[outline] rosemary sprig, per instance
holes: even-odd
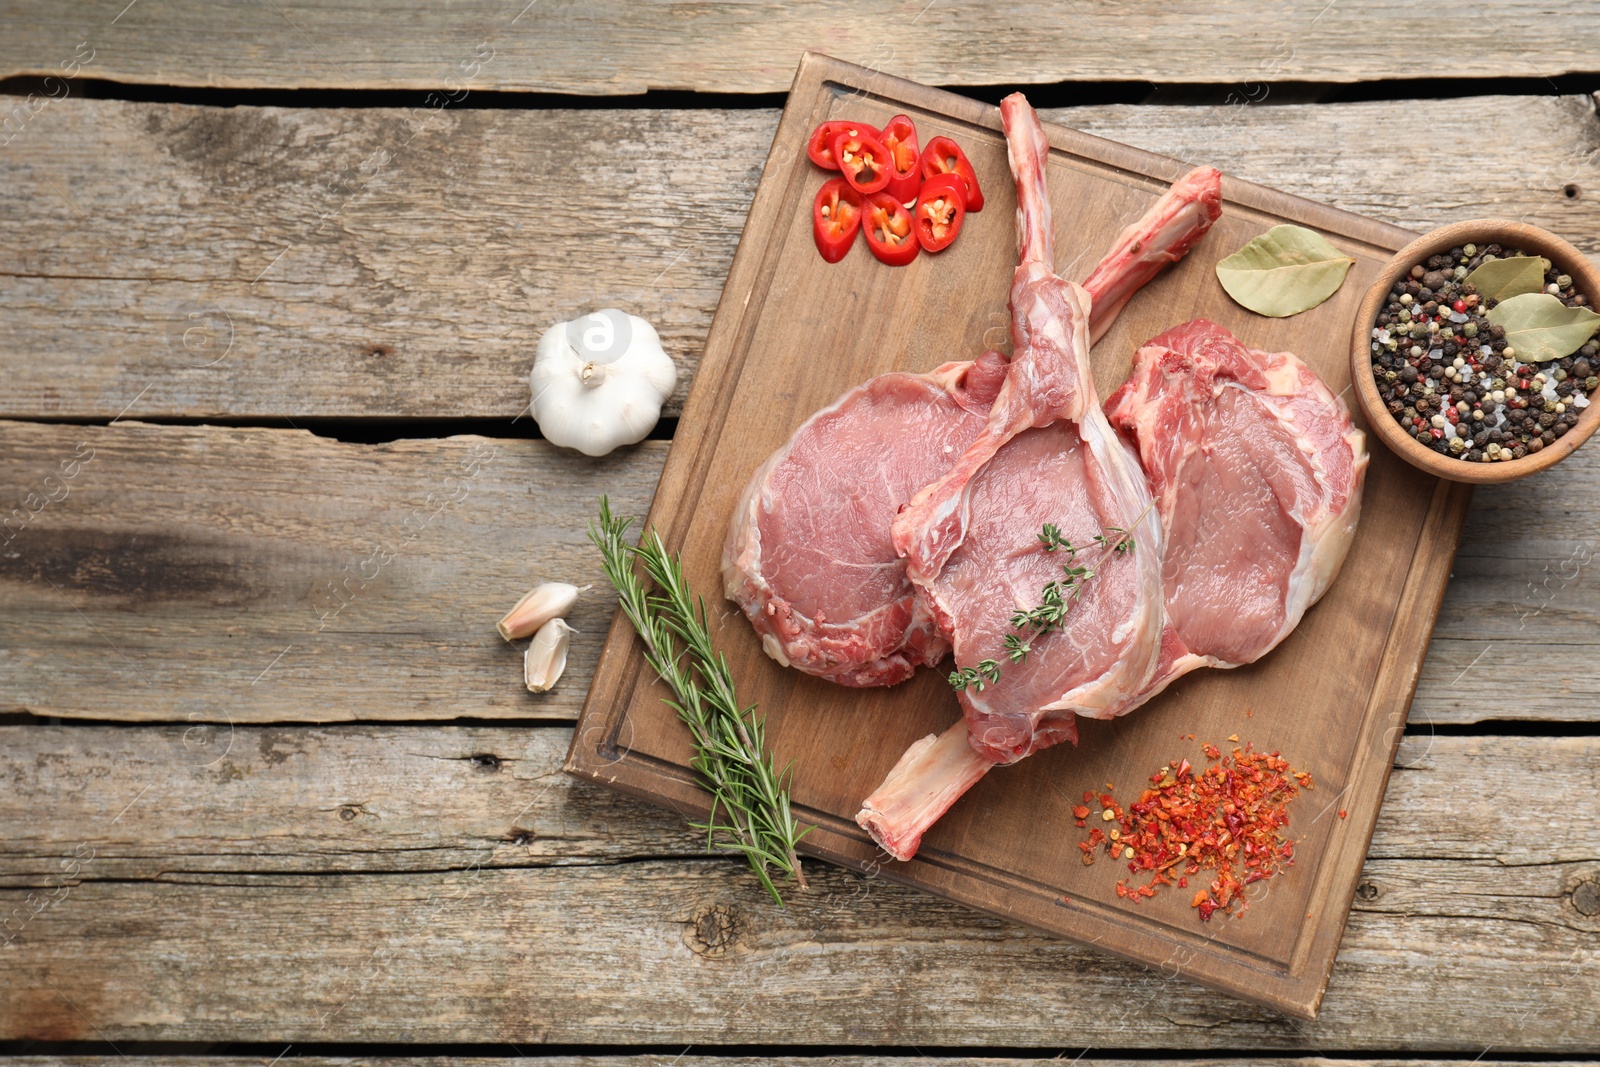
[[[607,498],[601,497],[599,525],[591,524],[587,535],[601,552],[605,572],[617,591],[621,608],[644,643],[646,661],[674,694],[662,700],[674,708],[691,733],[694,755],[691,763],[713,793],[709,820],[691,825],[706,834],[708,851],[718,848],[742,854],[766,890],[778,904],[784,903],[771,875],[773,870],[792,878],[802,890],[807,887],[795,845],[810,829],[801,830],[792,815],[789,792],[792,764],[780,772],[766,751],[763,719],[755,715],[755,704],[744,708],[737,701],[727,661],[712,645],[703,598],[694,596],[683,575],[680,558],[669,554],[656,531],[648,531],[638,546],[629,545],[625,537],[634,520],[613,517]],[[652,592],[633,570],[635,560],[641,563]]]

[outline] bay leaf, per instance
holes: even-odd
[[[1481,297],[1503,301],[1513,296],[1544,291],[1544,276],[1551,266],[1550,261],[1541,257],[1517,256],[1485,261],[1464,278],[1464,282],[1475,286]]]
[[[1219,281],[1228,295],[1245,308],[1268,317],[1287,317],[1314,308],[1337,291],[1354,261],[1313,230],[1293,225],[1278,225],[1250,241],[1242,249],[1218,262],[1215,269]]]
[[[1527,293],[1505,299],[1485,316],[1491,323],[1504,329],[1506,346],[1514,348],[1518,363],[1544,362],[1569,356],[1586,343],[1600,325],[1600,315],[1584,307],[1567,307],[1556,297],[1547,293]]]

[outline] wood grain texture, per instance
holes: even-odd
[[[8,36],[0,53],[0,75],[54,72],[85,38],[94,45],[92,76],[123,81],[206,86],[543,90],[587,94],[622,94],[654,89],[773,93],[787,89],[802,49],[818,49],[873,69],[938,85],[1046,83],[1066,80],[1239,83],[1241,89],[1276,80],[1349,82],[1376,78],[1533,76],[1593,69],[1599,9],[1589,1],[1557,8],[1545,0],[1487,0],[1458,14],[1458,32],[1472,32],[1477,45],[1451,57],[1447,70],[1393,46],[1394,8],[1377,0],[1286,6],[1261,0],[1218,7],[1199,0],[1063,7],[1038,0],[1009,4],[1002,10],[910,0],[794,5],[770,0],[732,5],[527,4],[469,0],[444,10],[414,2],[380,12],[360,4],[292,2],[238,10],[191,0],[122,13],[117,0],[84,5],[67,21],[37,0],[7,4]],[[476,68],[470,64],[483,41],[494,56]]]
[[[526,378],[536,337],[552,323],[612,303],[652,320],[682,371],[668,414],[680,411],[776,125],[775,111],[584,111],[447,110],[407,126],[406,111],[213,108],[68,99],[41,110],[0,154],[0,414],[44,418],[179,417],[515,417],[528,403]],[[1600,254],[1600,125],[1589,97],[1482,97],[1450,111],[1451,123],[1413,123],[1412,103],[1228,107],[1088,107],[1045,111],[1045,118],[1421,231],[1461,217],[1495,215],[1532,221]],[[1462,139],[1473,142],[1474,166],[1457,164]],[[1380,150],[1403,126],[1407,151]]]
[[[1203,1049],[1537,1051],[1593,1055],[1600,1028],[1600,918],[1577,911],[1571,889],[1600,875],[1600,828],[1586,818],[1548,819],[1599,790],[1597,738],[1407,738],[1401,749],[1321,1020],[1300,1023],[892,885],[825,866],[813,869],[815,889],[777,910],[734,860],[702,857],[676,817],[558,773],[566,728],[239,728],[229,757],[208,767],[189,759],[178,727],[0,727],[0,823],[0,921],[12,938],[0,1000],[0,1037],[111,1040],[680,1042]],[[29,894],[54,901],[29,919]],[[498,772],[468,757],[499,756]]]
[[[109,427],[0,424],[0,471],[18,499],[0,519],[0,706],[56,715],[214,723],[476,717],[571,718],[585,690],[614,604],[583,530],[605,493],[621,513],[641,514],[650,499],[666,446],[655,442],[596,461],[540,442],[465,437],[356,446],[293,430],[160,427],[125,422]],[[577,629],[569,671],[551,694],[533,695],[524,690],[520,650],[502,642],[493,625],[527,589],[549,579],[595,585],[570,615]]]
[[[703,841],[675,814],[558,773],[572,729],[354,725],[326,727],[241,727],[209,731],[204,744],[189,727],[0,727],[0,824],[9,828],[0,846],[0,879],[12,886],[38,887],[79,841],[87,841],[97,854],[85,879],[153,879],[171,871],[256,873],[383,873],[611,863],[642,857],[703,857]],[[1600,740],[1589,738],[1448,737],[1412,736],[1402,743],[1369,854],[1369,862],[1459,861],[1465,866],[1531,867],[1592,862],[1600,855],[1600,823],[1576,818],[1552,831],[1542,797],[1600,795]],[[1541,792],[1512,804],[1506,801],[1534,778]]]
[[[489,444],[509,450],[480,477],[483,492],[439,516],[439,542],[398,562],[404,581],[351,600],[350,633],[333,646],[300,644],[257,684],[250,684],[279,651],[319,626],[318,608],[337,607],[324,582],[341,583],[371,552],[368,541],[438,488],[432,481],[469,447],[458,440],[357,447],[290,430],[119,426],[98,428],[0,424],[0,479],[13,488],[0,513],[0,585],[14,609],[0,618],[0,708],[110,718],[228,723],[513,716],[572,719],[580,707],[609,615],[598,562],[581,535],[600,491],[636,515],[647,508],[667,447],[654,442],[599,462],[532,442],[498,439]],[[1589,696],[1600,689],[1600,576],[1600,449],[1582,449],[1553,474],[1477,492],[1412,708],[1412,729],[1493,719],[1594,721],[1600,710]],[[552,693],[537,698],[519,691],[517,654],[494,637],[492,623],[523,588],[549,577],[597,586],[581,603],[569,674]],[[83,445],[96,451],[61,499],[33,516],[29,496],[61,495],[46,483]],[[155,682],[154,691],[77,614],[99,604],[94,623]],[[1511,698],[1497,681],[1513,674],[1523,679]],[[356,625],[370,606],[381,611],[379,621]],[[291,552],[262,549],[299,542]]]

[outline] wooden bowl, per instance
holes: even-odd
[[[1572,429],[1538,452],[1514,460],[1476,463],[1433,452],[1403,430],[1386,408],[1373,377],[1370,346],[1376,317],[1393,285],[1419,261],[1469,242],[1482,247],[1493,243],[1546,258],[1563,273],[1571,275],[1578,291],[1588,297],[1591,305],[1600,300],[1600,271],[1572,245],[1546,230],[1515,221],[1492,219],[1462,221],[1431,231],[1400,250],[1383,268],[1360,306],[1352,334],[1350,364],[1353,389],[1359,407],[1373,433],[1406,462],[1429,473],[1452,481],[1482,484],[1507,482],[1548,469],[1576,450],[1600,425],[1600,398],[1584,409]]]

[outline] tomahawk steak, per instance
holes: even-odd
[[[745,611],[769,655],[781,663],[847,686],[893,685],[909,677],[919,665],[934,665],[950,650],[924,604],[919,600],[890,538],[890,523],[899,507],[946,470],[979,433],[1007,371],[1005,359],[991,351],[974,363],[950,363],[925,376],[896,372],[869,380],[809,419],[753,475],[733,512],[722,564],[725,594]],[[1105,333],[1131,295],[1166,265],[1178,261],[1221,215],[1220,172],[1201,166],[1179,180],[1139,219],[1125,230],[1085,282],[1092,304],[1088,320],[1092,338]]]
[[[1368,461],[1364,440],[1341,400],[1297,356],[1249,349],[1225,329],[1204,319],[1168,330],[1139,349],[1131,377],[1106,403],[1108,418],[1136,441],[1165,531],[1163,579],[1167,622],[1160,665],[1140,701],[1157,694],[1174,678],[1201,666],[1230,667],[1255,661],[1284,639],[1334,579],[1345,557],[1359,517],[1362,484]]]
[[[965,738],[924,739],[910,750],[856,818],[894,857],[909,858],[924,832],[991,765],[1014,762],[1045,746],[1076,738],[1075,716],[1112,717],[1145,690],[1159,661],[1163,628],[1161,530],[1137,456],[1116,434],[1100,409],[1089,367],[1089,293],[1053,273],[1053,242],[1045,179],[1048,144],[1036,115],[1020,93],[1002,102],[1010,164],[1017,184],[1019,260],[1011,293],[1013,358],[984,428],[948,471],[920,491],[894,521],[891,532],[911,579],[952,645],[957,668],[981,673],[958,692],[965,716]],[[1041,607],[1043,590],[1074,561],[1094,571],[1070,599],[1057,629],[1034,638],[1020,663],[1008,655],[1006,639],[1019,633],[1011,615]],[[1072,560],[1039,540],[1045,523],[1079,549],[1089,549],[1098,533],[1115,530],[1132,536],[1134,549]],[[999,677],[983,678],[982,667],[992,661],[1000,665]]]

